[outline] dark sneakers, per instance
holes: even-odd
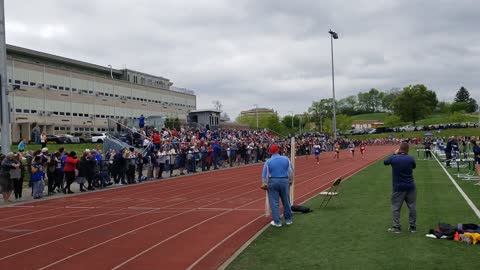
[[[392,228],[388,228],[387,232],[394,233],[401,233],[401,229],[397,227],[390,227]]]
[[[416,226],[410,226],[408,230],[410,233],[415,233],[416,231]]]

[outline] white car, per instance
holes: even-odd
[[[91,133],[91,142],[94,143],[102,143],[104,142],[106,137],[106,133]]]
[[[402,127],[399,129],[402,131],[413,131],[415,130],[415,126],[407,126],[409,125]]]

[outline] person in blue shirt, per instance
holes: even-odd
[[[409,209],[409,232],[416,232],[416,187],[414,182],[413,171],[416,167],[416,163],[414,158],[408,154],[409,150],[409,146],[407,142],[402,142],[398,150],[395,151],[395,154],[384,160],[384,165],[391,165],[392,169],[392,190],[391,200],[393,220],[393,226],[387,230],[393,233],[401,233],[400,216],[400,212],[404,201]]]
[[[480,145],[479,147],[474,139],[472,139],[471,142],[472,146],[472,150],[474,154],[475,164],[475,169],[477,173],[477,175],[480,175]]]
[[[271,225],[277,227],[281,227],[282,223],[280,218],[279,197],[282,201],[284,212],[284,218],[287,225],[292,225],[292,218],[291,205],[289,195],[289,187],[293,180],[293,174],[294,172],[290,161],[287,157],[279,155],[279,147],[274,143],[270,148],[271,157],[264,165],[262,176],[262,188],[268,191],[269,204],[272,212],[272,218]]]
[[[26,150],[25,149],[27,143],[27,140],[25,139],[21,139],[18,145],[18,152],[22,153]]]
[[[143,114],[139,117],[138,121],[139,119],[139,128],[143,128],[145,124],[145,119],[143,115]]]

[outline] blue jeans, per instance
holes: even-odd
[[[284,216],[285,220],[292,220],[292,216],[290,200],[289,195],[289,187],[288,178],[270,178],[268,181],[268,191],[269,201],[270,207],[272,211],[272,218],[275,223],[281,224],[279,202],[279,197],[282,201],[282,203],[284,210]]]

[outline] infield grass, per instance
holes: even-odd
[[[294,215],[294,225],[277,228],[270,227],[255,240],[227,269],[233,270],[248,269],[397,269],[477,269],[480,252],[480,245],[473,246],[451,241],[428,238],[424,236],[440,222],[453,223],[480,223],[478,218],[464,200],[436,161],[418,161],[414,176],[417,187],[417,233],[410,233],[406,231],[408,224],[408,210],[405,204],[402,210],[402,223],[404,231],[399,234],[391,234],[386,231],[391,225],[390,196],[391,190],[391,167],[383,165],[383,161],[378,162],[342,183],[339,194],[327,208],[318,209],[323,197],[317,196],[305,204],[313,209],[314,213]],[[480,206],[480,186],[476,186],[470,181],[459,183],[478,207]]]

